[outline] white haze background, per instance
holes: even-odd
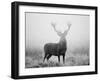
[[[25,13],[26,19],[26,49],[31,49],[38,48],[43,49],[44,44],[52,42],[54,43],[59,41],[59,37],[56,33],[51,25],[51,22],[55,22],[56,24],[57,31],[58,30],[62,32],[68,28],[67,25],[67,24],[69,21],[72,25],[69,32],[68,33],[67,37],[66,35],[68,50],[75,50],[77,48],[81,48],[88,49],[89,47],[89,25],[90,27],[89,22],[90,22],[89,20],[89,16],[87,15],[72,15],[68,14],[70,15],[65,14],[67,15],[55,14],[51,14],[35,13]]]

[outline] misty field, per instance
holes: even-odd
[[[82,15],[70,14],[65,13],[67,14],[48,13],[33,13],[35,12],[31,13],[26,12],[25,16],[26,18],[25,23],[26,27],[25,38],[25,67],[28,68],[34,68],[49,67],[53,67],[70,66],[85,66],[90,64],[90,57],[89,53],[90,43],[90,16],[88,15]],[[48,43],[57,43],[59,47],[59,44],[61,49],[64,48],[64,50],[65,50],[66,46],[67,48],[65,55],[65,62],[63,65],[63,60],[61,55],[60,57],[60,64],[58,61],[58,57],[56,56],[51,56],[51,57],[48,62],[46,59],[44,63],[43,60],[45,54],[44,53],[44,46]],[[53,47],[57,48],[56,46]]]
[[[53,56],[48,60],[50,61],[45,60],[45,62],[43,62],[44,54],[43,50],[42,52],[41,49],[35,49],[33,50],[26,50],[25,59],[25,68],[33,68],[48,67],[54,67],[69,66],[80,66],[89,65],[89,50],[85,50],[84,52],[84,49],[79,50],[77,49],[76,51],[70,52],[66,52],[65,61],[64,65],[63,62],[62,56],[60,56],[60,64],[58,61],[58,57],[57,56]]]

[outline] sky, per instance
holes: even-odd
[[[47,43],[56,43],[58,42],[60,38],[54,30],[51,24],[52,22],[55,23],[56,23],[56,29],[62,32],[63,32],[68,28],[67,23],[71,22],[70,23],[72,24],[70,29],[66,37],[68,48],[71,49],[83,47],[88,47],[89,45],[89,34],[90,20],[89,15],[83,15],[67,14],[58,14],[42,13],[33,13],[35,12],[31,13],[27,12],[25,14],[26,19],[25,20],[26,24],[25,22],[26,28],[26,48],[30,49],[39,48],[43,48],[43,46]]]

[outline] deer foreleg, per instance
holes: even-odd
[[[65,53],[63,56],[63,63],[65,63]]]
[[[58,58],[59,64],[60,62],[60,56],[59,54]]]

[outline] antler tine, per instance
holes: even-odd
[[[51,24],[54,28],[56,24],[53,22]]]
[[[71,23],[67,23],[67,24],[69,28],[72,24]]]

